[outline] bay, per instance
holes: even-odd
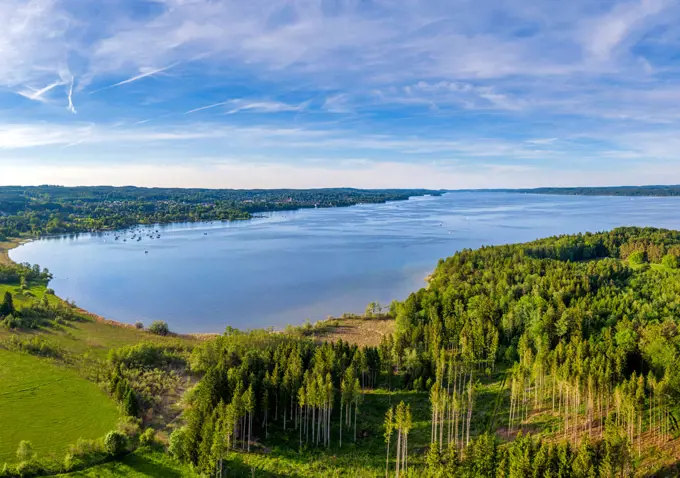
[[[27,262],[49,268],[55,276],[50,285],[60,297],[72,299],[81,307],[112,320],[126,322],[164,320],[177,332],[222,332],[227,325],[242,329],[298,324],[348,312],[361,313],[368,302],[378,301],[385,305],[424,286],[424,279],[435,267],[438,260],[465,248],[526,241],[557,234],[605,230],[624,225],[650,226],[680,229],[680,198],[666,197],[648,198],[565,196],[480,192],[457,192],[438,197],[419,197],[399,202],[328,209],[312,209],[268,214],[250,221],[226,223],[216,222],[142,226],[125,231],[39,239],[11,251],[9,257],[18,262]]]

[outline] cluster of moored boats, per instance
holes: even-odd
[[[140,242],[143,238],[145,236],[151,240],[156,239],[160,239],[161,237],[160,231],[157,229],[149,233],[148,231],[143,231],[140,229],[133,229],[129,232],[132,233],[130,239],[131,241]],[[127,242],[128,238],[126,236],[128,232],[111,232],[112,233],[105,233],[104,236],[113,235],[115,241]],[[148,250],[144,252],[148,255]]]

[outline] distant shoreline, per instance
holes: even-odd
[[[644,186],[611,186],[599,187],[595,186],[591,187],[547,187],[533,188],[511,189],[504,188],[474,189],[467,189],[453,190],[449,192],[494,192],[528,194],[559,195],[568,196],[591,196],[614,197],[680,197],[680,185],[646,185]]]

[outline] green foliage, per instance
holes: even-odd
[[[139,436],[139,446],[150,446],[154,444],[156,440],[156,436],[154,428],[148,428]]]
[[[167,336],[170,333],[168,325],[166,322],[157,320],[157,321],[152,322],[152,324],[148,327],[147,331],[150,333],[163,336]]]
[[[643,251],[635,251],[628,256],[628,259],[631,264],[641,264],[647,262],[647,258],[645,252]]]
[[[106,434],[103,443],[103,448],[106,453],[112,456],[118,455],[124,451],[126,446],[127,440],[124,434],[116,430],[113,430]]]
[[[663,256],[662,261],[661,260],[662,265],[670,269],[677,269],[679,265],[678,262],[678,258],[676,255],[672,254],[665,254],[667,255]]]
[[[38,186],[34,187],[0,187],[0,237],[16,237],[28,234],[33,235],[119,229],[140,224],[151,224],[176,222],[250,219],[254,213],[266,211],[289,210],[301,208],[349,206],[360,203],[380,203],[396,200],[405,200],[412,196],[427,194],[439,195],[439,191],[415,190],[365,190],[343,189],[283,190],[227,190],[120,187],[76,187]],[[3,274],[0,269],[0,283]]]
[[[16,313],[16,310],[14,306],[12,294],[7,290],[4,295],[3,300],[0,304],[0,319]]]
[[[30,461],[35,458],[35,453],[32,446],[31,442],[26,440],[22,440],[19,444],[16,453],[17,460],[20,462]]]
[[[186,363],[186,358],[188,354],[188,349],[185,345],[178,341],[173,343],[158,343],[147,341],[143,341],[136,344],[124,346],[110,351],[108,355],[109,362],[115,367],[123,365],[129,368],[140,367],[156,368],[170,366],[184,366]]]
[[[187,466],[183,466],[159,449],[146,447],[124,455],[114,461],[110,461],[62,476],[70,478],[144,478],[151,477],[186,478],[199,477]]]
[[[123,412],[126,416],[135,417],[139,416],[139,407],[137,397],[135,391],[129,388],[122,402],[122,406]]]
[[[46,269],[41,270],[38,265],[31,265],[27,263],[15,264],[17,263],[10,263],[8,264],[0,264],[0,284],[27,284],[35,282],[45,284],[52,278],[51,273]],[[0,216],[1,221],[2,216]]]
[[[23,338],[17,335],[11,335],[8,339],[0,343],[2,345],[9,350],[27,353],[31,355],[56,359],[67,359],[67,354],[63,349],[57,345],[47,340],[40,336],[34,336],[31,338]],[[9,317],[4,320],[7,321],[11,318]]]
[[[189,461],[188,440],[187,433],[185,428],[179,428],[174,430],[171,434],[169,438],[169,446],[168,450],[170,454],[176,458],[181,461]]]

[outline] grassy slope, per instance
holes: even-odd
[[[162,477],[172,478],[197,477],[189,468],[178,463],[160,450],[153,450],[145,447],[125,456],[118,461],[110,462],[81,471],[60,475],[57,477],[106,478],[120,477],[131,478]]]
[[[80,321],[58,328],[49,328],[16,332],[0,327],[0,425],[0,463],[15,461],[15,451],[20,440],[30,440],[39,456],[50,454],[63,455],[64,451],[79,438],[98,438],[115,426],[119,415],[115,403],[92,382],[85,379],[93,364],[106,357],[108,351],[114,348],[147,340],[163,342],[178,339],[155,336],[129,327],[121,327],[97,321],[83,315]],[[14,335],[24,339],[37,335],[47,342],[59,346],[69,356],[68,364],[58,363],[24,354],[3,349],[3,342]],[[19,309],[31,301],[42,298],[47,287],[41,285],[33,285],[23,294],[16,285],[0,284],[0,298],[7,290],[13,294],[15,306]],[[180,337],[188,343],[195,342],[193,337]],[[48,300],[53,302],[61,299],[48,295]]]
[[[98,438],[114,427],[119,415],[116,405],[93,383],[86,380],[73,371],[31,356],[0,349],[0,381],[3,385],[0,397],[0,462],[14,461],[14,455],[20,440],[30,440],[39,455],[63,454],[69,444],[74,443],[79,438]]]

